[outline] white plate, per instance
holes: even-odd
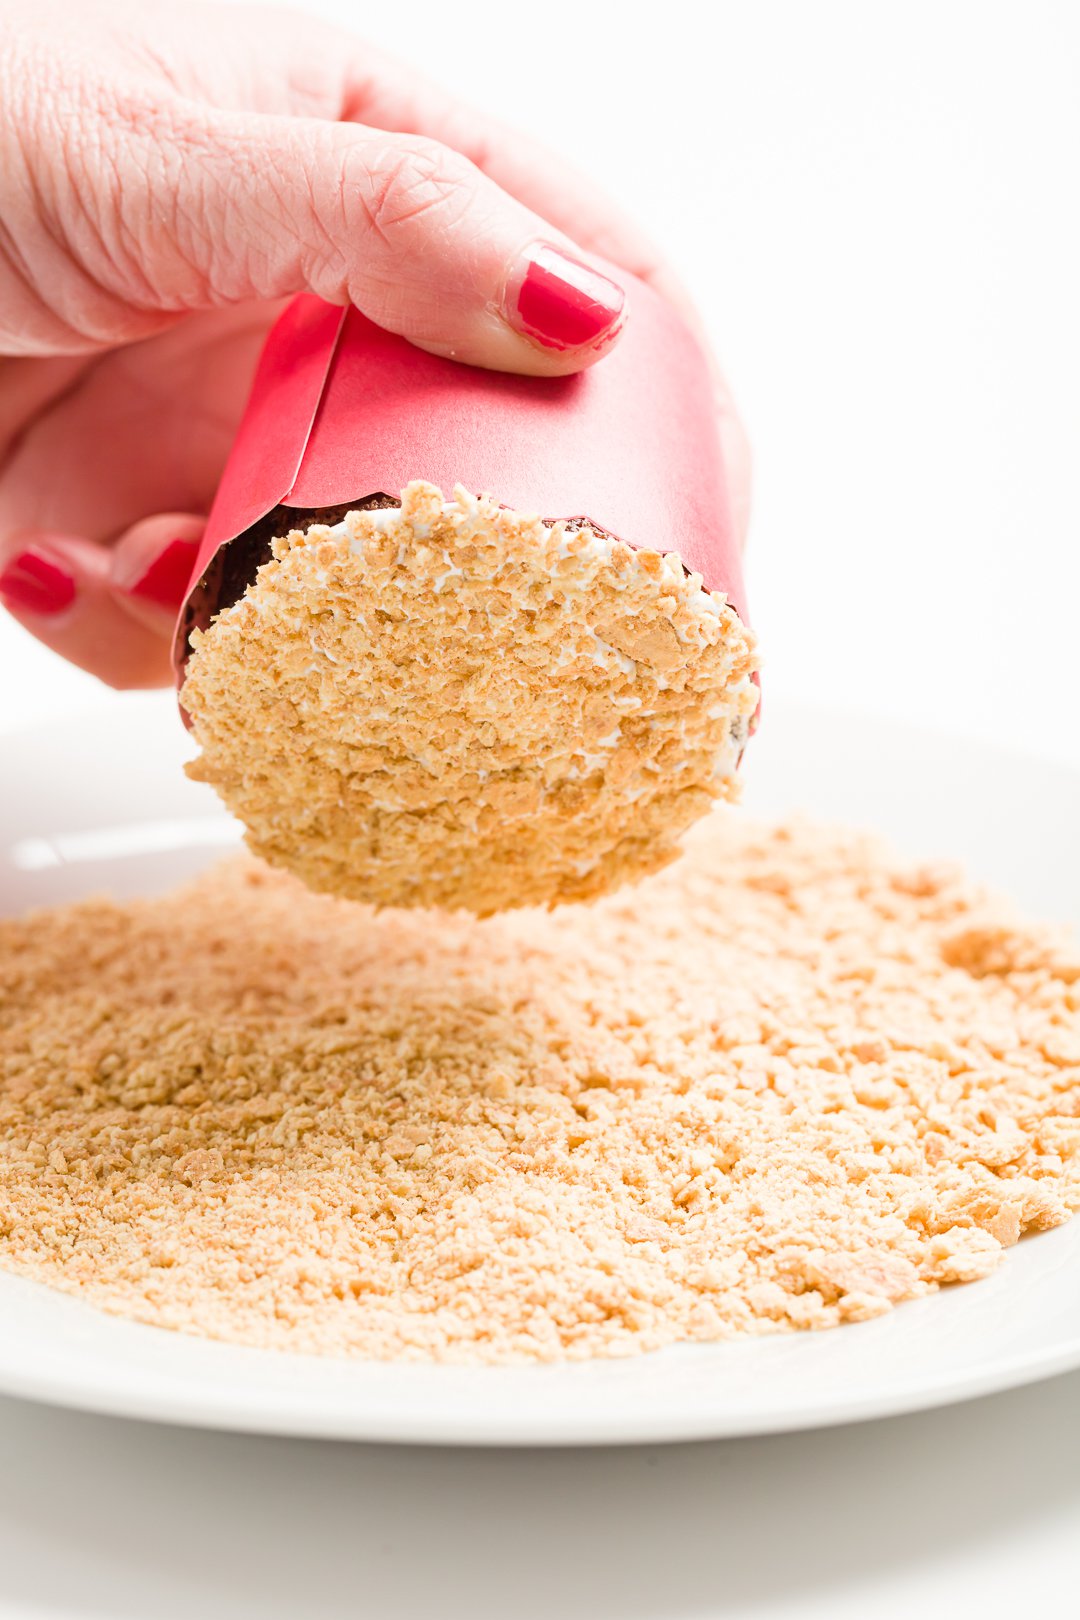
[[[1080,1365],[1080,1230],[1079,1221],[1019,1244],[990,1279],[902,1306],[882,1319],[816,1334],[671,1349],[623,1361],[494,1369],[340,1362],[242,1349],[116,1320],[35,1284],[0,1274],[0,1390],[78,1408],[230,1429],[330,1437],[479,1444],[576,1444],[687,1439],[788,1430],[908,1411],[982,1394]],[[952,739],[851,716],[794,710],[770,701],[762,731],[747,759],[748,805],[765,816],[794,810],[878,827],[910,854],[959,856],[975,874],[1011,891],[1030,911],[1080,924],[1080,880],[1075,861],[1075,829],[1080,826],[1080,773]],[[118,698],[96,717],[0,739],[5,790],[0,808],[0,913],[104,889],[127,895],[166,887],[218,855],[237,835],[211,795],[179,774],[186,744],[168,696]]]

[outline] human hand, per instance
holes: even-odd
[[[307,289],[332,302],[353,302],[376,322],[437,353],[496,369],[547,376],[583,369],[619,340],[623,293],[587,261],[594,252],[635,271],[694,314],[654,249],[601,194],[544,149],[465,106],[388,57],[319,19],[268,9],[121,0],[2,0],[0,184],[0,598],[25,627],[65,657],[119,687],[168,683],[171,629],[266,330],[286,297]],[[744,433],[717,372],[720,419],[737,526],[745,532],[750,473]]]

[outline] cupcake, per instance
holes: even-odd
[[[298,299],[271,336],[208,530],[176,639],[181,704],[201,751],[188,772],[212,785],[243,824],[251,850],[318,890],[381,906],[440,906],[487,914],[510,907],[588,900],[662,867],[678,853],[681,834],[716,801],[735,796],[736,771],[756,708],[755,655],[730,528],[706,362],[682,322],[654,293],[625,275],[632,313],[618,348],[584,375],[538,381],[479,371],[428,355],[348,311]]]

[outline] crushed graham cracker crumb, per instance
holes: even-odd
[[[592,898],[659,868],[678,855],[682,833],[718,799],[735,797],[737,763],[757,701],[753,639],[733,609],[670,554],[633,549],[593,530],[521,516],[458,488],[448,503],[434,486],[417,482],[402,492],[400,507],[351,512],[335,527],[317,523],[279,539],[245,594],[194,635],[182,698],[202,752],[188,773],[211,784],[244,824],[252,852],[299,875],[313,889],[379,905],[464,907],[482,915],[506,908]]]
[[[720,810],[693,832],[685,861],[594,906],[475,919],[463,913],[379,912],[311,893],[293,878],[243,858],[162,899],[83,902],[0,924],[0,1265],[146,1323],[254,1345],[340,1356],[504,1361],[622,1355],[679,1342],[830,1326],[880,1315],[901,1301],[988,1274],[1023,1233],[1057,1225],[1080,1206],[1080,953],[1058,933],[1019,922],[949,869],[902,866],[863,837],[810,827],[758,828]]]

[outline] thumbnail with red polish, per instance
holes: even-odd
[[[0,599],[12,610],[44,616],[57,615],[72,605],[76,594],[75,579],[65,568],[35,548],[27,548],[8,561],[0,572]]]
[[[623,290],[605,275],[552,246],[542,245],[532,248],[510,318],[517,329],[544,346],[562,351],[592,347],[613,333],[622,316],[626,300]]]

